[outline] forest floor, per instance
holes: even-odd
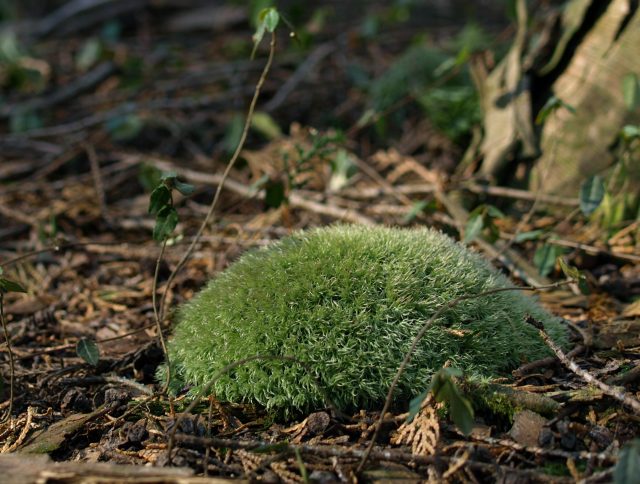
[[[4,276],[27,291],[2,294],[3,315],[11,343],[13,366],[4,336],[0,345],[1,411],[11,413],[0,426],[0,453],[0,466],[27,482],[46,471],[53,477],[98,475],[112,480],[186,482],[189,475],[282,482],[422,481],[479,482],[609,482],[619,460],[638,470],[640,415],[604,390],[635,399],[640,389],[640,242],[638,222],[608,233],[578,212],[578,194],[553,198],[485,183],[472,177],[476,160],[461,162],[472,135],[451,136],[429,120],[410,92],[373,117],[363,116],[375,103],[365,81],[380,77],[425,28],[420,22],[389,22],[391,7],[370,7],[368,13],[317,10],[292,20],[301,26],[297,45],[282,31],[241,159],[231,171],[212,219],[188,261],[168,287],[169,276],[197,232],[241,134],[245,115],[268,52],[266,41],[250,61],[251,33],[244,8],[217,5],[204,12],[191,8],[141,7],[132,2],[128,13],[100,11],[101,23],[81,15],[61,19],[51,15],[23,28],[29,41],[21,40],[11,63],[4,66],[0,179],[0,262]],[[251,248],[260,247],[300,229],[339,223],[435,227],[459,239],[464,235],[469,210],[481,205],[501,208],[489,225],[496,236],[470,243],[520,284],[549,284],[566,278],[555,262],[559,254],[583,272],[591,291],[587,296],[567,286],[539,293],[542,304],[571,328],[571,360],[605,387],[588,382],[554,357],[525,365],[498,383],[517,394],[506,409],[477,408],[473,431],[465,437],[442,411],[421,431],[397,444],[398,429],[406,420],[405,408],[385,415],[382,431],[363,470],[356,472],[381,412],[362,411],[345,420],[322,410],[293,422],[278,422],[263,409],[209,399],[187,414],[184,394],[169,400],[154,376],[164,357],[158,339],[151,294],[161,245],[153,239],[154,220],[147,207],[159,172],[171,172],[195,187],[193,195],[173,197],[180,219],[158,269],[157,294],[167,293],[167,307],[174,308],[190,298],[213,276]],[[433,45],[444,46],[460,28],[447,23],[428,32]],[[540,234],[553,232],[544,259]],[[179,415],[180,425],[168,455],[169,435]],[[504,27],[497,21],[484,26],[493,33]],[[138,466],[125,471],[98,463]],[[31,455],[46,454],[58,465]],[[434,439],[429,452],[419,445]],[[171,323],[168,317],[163,330],[169,336]],[[201,18],[217,19],[213,28]]]

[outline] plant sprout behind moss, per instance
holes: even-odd
[[[220,400],[255,403],[288,414],[326,406],[315,381],[319,380],[335,404],[344,411],[381,405],[395,373],[417,332],[436,310],[459,296],[476,294],[494,288],[512,286],[508,279],[492,268],[486,260],[441,233],[428,229],[407,230],[377,227],[338,226],[297,233],[262,249],[249,252],[220,274],[180,310],[174,335],[168,346],[173,369],[172,388],[175,392],[185,385],[193,385],[192,392],[199,392],[224,365],[254,355],[287,355],[304,362],[314,372],[313,376],[291,361],[252,361],[215,381],[212,389]],[[520,291],[507,291],[460,302],[435,321],[425,335],[400,382],[395,396],[403,402],[426,388],[429,376],[448,362],[472,375],[485,376],[501,375],[519,365],[551,354],[534,329],[523,321],[527,313],[544,322],[547,332],[561,344],[566,343],[566,332],[557,320],[537,305],[534,299]]]

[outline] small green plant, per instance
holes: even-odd
[[[178,215],[173,203],[172,190],[175,189],[183,195],[187,196],[193,193],[194,189],[192,185],[179,181],[175,172],[168,172],[160,177],[160,182],[150,195],[149,213],[156,215],[156,222],[154,227],[153,236],[154,240],[161,242],[165,241],[171,234],[177,225],[178,221]]]
[[[464,242],[467,243],[484,234],[488,241],[495,242],[499,237],[499,229],[495,222],[498,219],[506,217],[499,209],[494,206],[485,204],[479,206],[470,213],[465,229]]]
[[[212,388],[219,399],[257,403],[287,414],[325,406],[317,381],[340,409],[369,408],[380,405],[400,364],[421,327],[437,311],[460,296],[478,294],[492,288],[513,286],[481,257],[441,233],[427,229],[415,230],[339,226],[297,233],[266,248],[248,253],[216,278],[178,313],[178,323],[168,349],[173,371],[171,381],[174,392],[190,384],[194,396],[227,364],[256,355],[288,356],[304,362],[313,374],[287,361],[254,360],[217,379]],[[534,328],[523,323],[527,313],[544,322],[549,333],[562,344],[567,341],[565,331],[558,321],[538,306],[533,299],[515,291],[504,291],[471,300],[464,300],[443,312],[428,328],[399,383],[396,401],[407,401],[424,390],[426,381],[447,362],[473,375],[499,375],[524,362],[550,354]],[[163,382],[166,377],[166,366],[157,375]]]

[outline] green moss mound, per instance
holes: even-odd
[[[262,249],[249,252],[215,278],[179,312],[177,326],[168,350],[173,367],[172,390],[191,384],[194,393],[207,384],[216,372],[231,362],[254,355],[288,355],[303,361],[314,371],[313,377],[296,363],[280,361],[254,361],[236,369],[216,382],[212,389],[220,400],[252,402],[287,413],[324,407],[324,400],[314,380],[319,380],[337,406],[344,410],[380,406],[394,375],[413,338],[427,319],[439,308],[456,297],[513,285],[484,259],[443,234],[429,229],[411,230],[338,226],[298,233]],[[442,315],[427,332],[400,383],[396,397],[407,400],[424,389],[430,375],[447,361],[471,374],[489,376],[502,374],[522,363],[550,354],[534,328],[523,321],[527,313],[543,321],[552,337],[561,344],[567,342],[564,328],[529,296],[519,291],[507,291],[462,302]]]

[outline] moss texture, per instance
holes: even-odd
[[[171,388],[175,391],[188,384],[197,393],[218,370],[229,363],[253,355],[290,355],[307,363],[335,403],[343,410],[380,406],[398,367],[419,328],[437,309],[458,296],[478,293],[491,288],[511,286],[509,281],[480,256],[441,233],[427,229],[408,230],[376,227],[336,226],[297,233],[260,250],[249,252],[215,278],[178,313],[178,323],[168,348],[174,371]],[[543,321],[552,337],[561,344],[566,343],[566,332],[559,322],[521,291],[508,291],[462,302],[438,318],[423,339],[399,385],[397,399],[408,399],[423,390],[431,374],[447,361],[473,375],[490,376],[502,374],[522,363],[550,354],[534,328],[523,322],[527,313]],[[288,414],[325,406],[314,379],[295,363],[276,361],[252,361],[218,380],[212,389],[221,400],[251,402]]]

